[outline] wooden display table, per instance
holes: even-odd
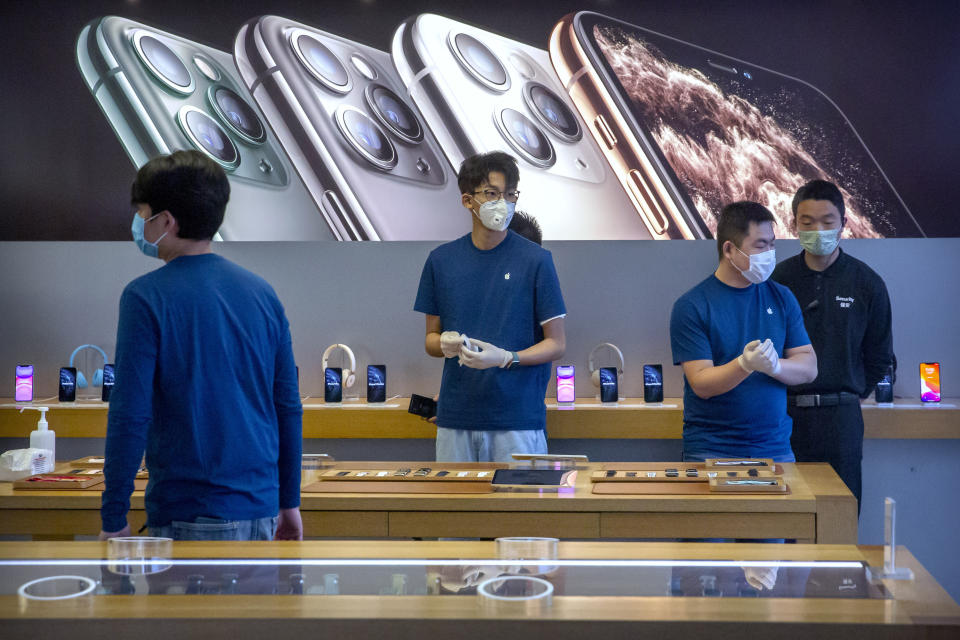
[[[552,399],[547,399],[547,437],[554,439],[680,439],[682,430],[682,399],[669,398],[659,405],[645,405],[641,399],[623,399],[616,406],[602,405],[594,398],[579,398],[574,409],[558,409]],[[406,412],[409,398],[397,398],[381,405],[367,405],[364,401],[346,402],[339,405],[326,405],[313,399],[304,401],[303,438],[334,438],[433,439],[437,433],[434,426]],[[960,399],[946,398],[939,406],[923,405],[917,401],[898,400],[893,406],[881,406],[868,402],[864,403],[865,438],[899,439],[960,438]],[[105,437],[107,404],[97,401],[79,401],[67,404],[52,402],[42,404],[51,408],[47,418],[59,437]],[[0,399],[0,437],[25,438],[35,427],[38,415],[30,410],[19,414],[19,406],[10,399]]]
[[[366,493],[302,493],[301,511],[307,537],[455,537],[548,536],[570,539],[677,538],[787,538],[816,543],[853,544],[857,539],[857,508],[855,499],[830,466],[822,463],[784,464],[782,477],[790,489],[788,494],[599,495],[592,492],[591,473],[608,468],[624,468],[625,463],[591,463],[579,472],[574,489],[558,491],[498,491],[480,494]],[[0,534],[18,534],[43,538],[98,534],[100,527],[100,492],[96,490],[72,491],[37,491],[13,490],[10,483],[0,483]],[[339,469],[443,468],[443,462],[340,462],[336,464]],[[144,522],[143,492],[137,491],[132,495],[130,523],[135,532]],[[303,475],[304,488],[317,480],[320,471],[306,470]],[[458,468],[468,468],[469,463],[459,463]]]
[[[417,638],[577,639],[588,638],[775,638],[779,640],[874,638],[954,638],[960,636],[960,608],[906,549],[899,550],[898,559],[916,573],[915,581],[882,581],[885,598],[783,597],[699,597],[664,595],[665,585],[646,595],[565,595],[576,580],[561,580],[550,604],[534,612],[488,607],[477,595],[144,595],[142,581],[135,595],[92,595],[56,602],[43,602],[10,595],[10,586],[0,598],[0,627],[5,638],[133,636],[140,640],[192,637],[237,639],[262,637]],[[877,567],[883,560],[880,547],[816,545],[640,543],[559,543],[560,560],[689,560],[865,562]],[[494,559],[493,542],[336,542],[271,543],[175,542],[174,558],[393,559]],[[0,543],[0,559],[105,558],[107,543]]]

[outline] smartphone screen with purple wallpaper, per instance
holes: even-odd
[[[33,365],[17,365],[16,370],[15,401],[20,402],[29,402],[33,400],[33,377],[34,369]]]
[[[730,58],[688,43],[601,16],[592,16],[583,29],[596,51],[612,89],[629,108],[634,123],[666,182],[673,184],[678,205],[700,214],[710,232],[715,235],[719,210],[731,201],[750,200],[762,203],[775,214],[777,237],[796,237],[791,228],[793,195],[800,186],[813,179],[824,179],[839,185],[847,207],[844,237],[919,237],[924,234],[844,114],[828,97],[806,82],[742,61]]]
[[[556,372],[557,378],[557,402],[567,402],[571,403],[575,401],[575,367],[572,365],[568,366],[557,366]]]

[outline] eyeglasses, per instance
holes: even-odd
[[[473,192],[474,194],[479,193],[483,194],[487,201],[495,201],[500,199],[501,197],[510,202],[516,203],[521,193],[517,190],[513,190],[505,192],[502,192],[495,188],[485,188],[485,189]]]

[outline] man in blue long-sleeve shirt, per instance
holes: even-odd
[[[144,254],[162,259],[166,265],[131,282],[120,297],[115,383],[108,419],[101,539],[131,534],[127,519],[134,478],[145,450],[150,477],[144,501],[151,535],[198,540],[302,539],[302,525],[299,511],[302,434],[302,412],[289,328],[282,305],[268,282],[212,252],[211,241],[222,222],[231,187],[221,166],[198,151],[181,151],[152,160],[141,168],[132,187],[132,203],[137,207],[132,226],[133,239]]]

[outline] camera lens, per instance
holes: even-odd
[[[341,107],[336,113],[336,120],[341,133],[356,151],[373,164],[382,169],[389,170],[397,165],[397,156],[393,145],[375,121],[361,111],[351,107]]]
[[[498,59],[485,45],[475,38],[463,33],[458,33],[451,39],[450,44],[456,57],[469,73],[476,79],[489,88],[498,91],[506,91],[509,87],[509,77],[505,68]]]
[[[569,108],[558,96],[541,84],[531,83],[525,88],[524,95],[532,112],[536,114],[541,121],[561,137],[568,141],[575,141],[581,138],[581,129],[575,116]]]
[[[520,112],[510,109],[504,109],[501,113],[497,123],[499,129],[510,144],[526,159],[537,166],[548,167],[554,164],[555,156],[553,148],[550,142],[541,130],[528,118]]]
[[[397,135],[406,141],[415,143],[422,140],[423,134],[420,124],[412,110],[391,90],[381,85],[369,85],[364,93],[370,108],[381,122]]]
[[[266,131],[260,119],[254,110],[235,92],[225,87],[211,87],[209,91],[210,102],[218,114],[234,132],[246,141],[257,144],[262,143],[266,137]]]
[[[177,118],[181,128],[185,134],[196,147],[227,168],[237,168],[240,160],[237,148],[222,127],[211,117],[199,109],[189,106],[184,106],[178,113]]]
[[[177,55],[164,43],[146,32],[138,31],[133,36],[134,48],[143,63],[157,79],[170,89],[181,94],[190,94],[194,88],[194,83],[189,71]]]
[[[314,37],[306,33],[298,33],[293,38],[293,48],[295,53],[310,73],[315,78],[330,90],[340,93],[347,93],[350,89],[350,83],[349,76],[345,67],[331,50]]]

